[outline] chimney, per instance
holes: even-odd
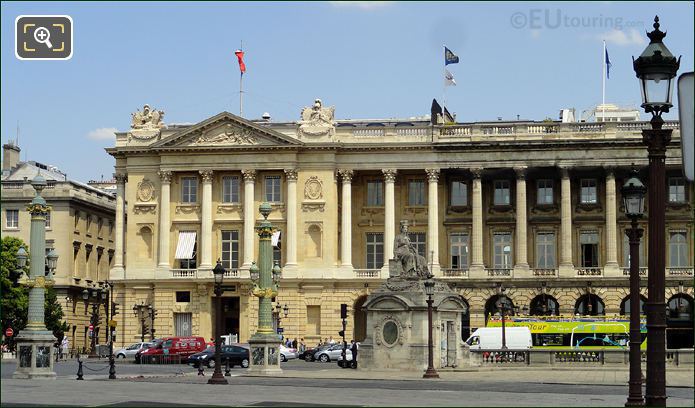
[[[21,149],[11,141],[3,145],[3,159],[2,170],[11,170],[16,167],[19,163],[20,159],[20,153]]]

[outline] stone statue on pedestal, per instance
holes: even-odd
[[[430,276],[427,264],[427,260],[422,256],[418,254],[417,250],[411,242],[408,233],[408,220],[402,220],[400,224],[400,233],[395,237],[394,244],[394,257],[397,262],[389,266],[396,269],[390,272],[391,277],[399,276],[403,279],[426,279]],[[400,272],[397,268],[400,267]]]

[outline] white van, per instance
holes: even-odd
[[[472,349],[501,349],[502,345],[502,327],[489,327],[475,330],[465,343]],[[506,347],[511,350],[528,349],[532,347],[532,341],[530,329],[527,327],[505,327],[505,333]]]

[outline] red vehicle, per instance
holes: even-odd
[[[146,363],[157,362],[186,362],[188,357],[206,349],[205,341],[203,337],[165,337],[154,346],[138,353],[139,357],[136,362]]]

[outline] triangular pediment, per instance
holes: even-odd
[[[180,131],[163,139],[152,145],[153,148],[186,147],[242,147],[265,146],[281,146],[302,145],[303,143],[298,140],[286,135],[227,112],[223,112]]]

